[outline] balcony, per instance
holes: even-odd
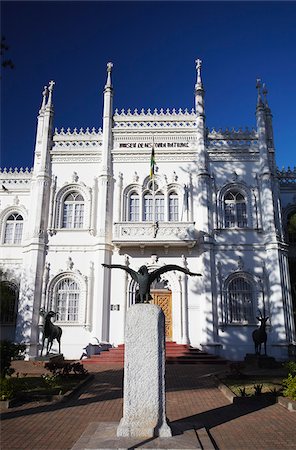
[[[174,246],[192,248],[195,246],[200,237],[200,233],[195,227],[195,222],[158,222],[154,224],[151,222],[120,222],[114,224],[113,244],[119,247],[127,247],[136,246],[141,248],[159,246],[163,246],[167,248]]]

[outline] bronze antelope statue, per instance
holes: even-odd
[[[53,311],[46,312],[42,307],[40,310],[40,315],[45,318],[44,319],[43,331],[42,344],[41,353],[41,357],[43,352],[45,340],[46,338],[47,340],[46,354],[48,355],[52,347],[54,339],[58,340],[59,348],[59,353],[61,353],[61,345],[60,340],[61,342],[62,329],[58,326],[53,324],[51,320],[51,318],[55,316],[57,314]]]
[[[253,331],[252,335],[255,346],[255,353],[259,355],[261,354],[261,345],[264,344],[264,353],[266,356],[266,346],[267,338],[266,327],[266,323],[269,318],[269,316],[265,317],[265,313],[264,312],[264,318],[259,310],[260,316],[255,317],[257,318],[257,319],[260,323],[260,327]]]

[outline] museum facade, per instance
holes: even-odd
[[[113,110],[112,64],[108,63],[104,97],[102,129],[53,129],[53,81],[44,90],[38,118],[33,169],[1,169],[0,214],[2,337],[27,344],[28,357],[35,357],[40,349],[42,322],[40,308],[57,313],[55,323],[62,328],[62,351],[67,358],[79,358],[88,344],[97,341],[116,345],[124,343],[125,312],[136,301],[137,285],[126,271],[103,268],[102,264],[120,264],[136,269],[145,264],[150,271],[168,264],[176,264],[203,275],[190,278],[181,272],[168,272],[155,281],[151,288],[152,301],[164,310],[166,321],[166,340],[195,347],[232,359],[243,359],[246,353],[254,353],[252,333],[258,326],[258,316],[267,316],[267,354],[284,360],[295,343],[295,328],[292,297],[296,293],[295,275],[291,269],[291,261],[295,263],[296,223],[296,172],[276,168],[271,110],[268,106],[265,87],[257,80],[256,129],[209,130],[205,124],[204,90],[201,74],[201,60],[196,61],[195,104],[193,110]]]

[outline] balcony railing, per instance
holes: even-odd
[[[133,245],[142,246],[166,245],[169,246],[184,246],[193,247],[200,238],[200,234],[193,222],[158,222],[154,224],[151,222],[120,222],[118,223],[114,223],[113,243],[122,246],[135,246]]]

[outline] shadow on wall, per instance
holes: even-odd
[[[205,314],[205,324],[202,335],[206,336],[205,343],[217,343],[218,354],[234,360],[242,360],[246,353],[255,353],[252,332],[261,325],[256,318],[261,310],[262,315],[269,316],[266,327],[267,337],[267,354],[282,359],[287,356],[287,348],[278,344],[289,341],[290,337],[285,330],[290,330],[289,319],[284,310],[288,295],[286,288],[272,279],[273,273],[277,273],[279,269],[277,258],[271,259],[265,264],[266,255],[265,248],[267,236],[262,231],[261,218],[262,212],[258,194],[256,198],[252,188],[246,181],[254,178],[254,166],[237,162],[235,169],[241,174],[238,176],[231,162],[215,166],[215,178],[225,186],[244,190],[246,197],[246,224],[242,227],[231,228],[223,226],[224,203],[220,206],[217,193],[221,191],[221,187],[217,188],[214,177],[203,174],[200,178],[203,192],[198,192],[197,181],[199,170],[198,164],[179,169],[188,173],[188,179],[193,181],[190,186],[191,197],[197,199],[200,206],[205,215],[201,220],[206,220],[209,233],[203,233],[203,239],[199,243],[199,255],[212,248],[212,254],[206,257],[208,273],[202,278],[203,286],[196,286],[195,294],[200,297],[201,291],[206,292],[206,304],[200,306]],[[246,320],[233,319],[229,313],[230,305],[229,295],[226,288],[227,282],[232,277],[248,281],[252,287],[251,312]],[[214,352],[215,347],[210,346],[205,350]],[[206,243],[213,244],[210,248]],[[200,228],[197,222],[196,229]]]

